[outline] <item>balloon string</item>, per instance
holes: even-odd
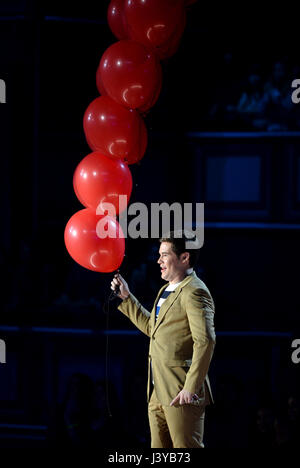
[[[109,306],[111,301],[116,298],[114,291],[111,291],[110,295],[109,296],[104,302],[102,310],[106,316],[106,325],[105,329],[106,335],[106,340],[105,361],[105,377],[106,397],[106,404],[109,417],[113,416],[111,411],[109,397],[109,342],[109,315],[110,311]]]
[[[106,404],[107,410],[109,417],[113,417],[112,416],[109,399],[109,333],[108,335],[109,327],[109,302],[111,301],[112,297],[112,293],[111,293],[108,299],[104,302],[102,310],[103,310],[104,314],[106,314],[106,325],[105,329],[106,333],[106,339],[105,360],[105,377],[106,397]]]

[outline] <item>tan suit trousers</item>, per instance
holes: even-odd
[[[190,404],[171,406],[161,405],[157,398],[154,387],[150,399],[148,406],[148,413],[151,436],[151,448],[204,448],[203,440],[204,428],[205,408],[206,404],[199,406]]]

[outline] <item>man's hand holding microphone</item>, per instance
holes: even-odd
[[[124,279],[118,272],[114,276],[113,280],[111,282],[111,289],[116,292],[117,297],[124,300],[125,299],[129,296],[130,292],[128,285],[128,284]]]

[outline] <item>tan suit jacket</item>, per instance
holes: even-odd
[[[213,399],[207,374],[215,345],[214,316],[214,302],[206,285],[192,271],[167,298],[162,304],[156,323],[155,318],[156,305],[162,292],[168,285],[163,286],[160,290],[156,299],[151,313],[147,311],[131,293],[118,307],[143,333],[150,337],[148,376],[148,402],[150,397],[151,375],[151,365],[157,398],[162,405],[168,405],[183,388],[200,396],[199,405],[205,398],[206,402],[213,402]]]

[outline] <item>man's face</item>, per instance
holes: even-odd
[[[180,282],[183,278],[182,277],[185,273],[185,272],[189,267],[189,255],[186,253],[181,254],[179,259],[172,249],[172,244],[168,242],[162,242],[160,246],[158,263],[161,269],[161,278],[172,283]]]

